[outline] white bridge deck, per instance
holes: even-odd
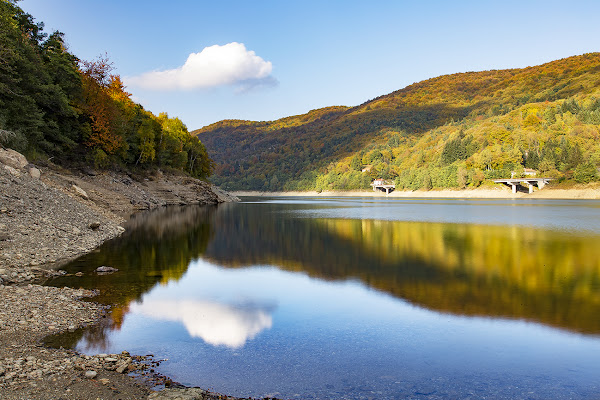
[[[517,186],[522,184],[527,186],[529,190],[529,194],[533,192],[533,187],[536,186],[541,189],[550,182],[554,178],[513,178],[511,179],[494,179],[493,181],[496,183],[502,183],[508,186],[512,186],[512,192],[515,193],[517,192]]]
[[[395,189],[395,184],[388,184],[384,182],[376,181],[375,181],[370,185],[373,187],[373,191],[379,190],[384,191],[388,194]]]

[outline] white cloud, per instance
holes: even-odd
[[[232,348],[240,348],[249,340],[265,329],[272,328],[272,317],[266,308],[252,307],[238,307],[206,301],[184,300],[147,300],[140,304],[134,304],[131,310],[157,319],[182,322],[190,336],[200,338],[212,345],[222,345]]]
[[[250,81],[252,86],[256,86],[256,82],[264,82],[272,85],[275,79],[270,76],[272,69],[272,63],[256,55],[254,51],[248,51],[243,43],[233,42],[222,46],[216,45],[204,48],[201,52],[190,54],[182,67],[168,70],[147,72],[141,75],[125,79],[126,85],[156,90],[188,90],[208,88],[227,85],[240,85],[247,86]]]

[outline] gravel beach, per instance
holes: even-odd
[[[133,212],[174,204],[211,204],[238,200],[208,183],[181,175],[171,175],[158,172],[150,176],[138,177],[116,172],[70,171],[51,164],[33,165],[17,152],[0,148],[0,321],[0,399],[123,399],[168,398],[195,399],[232,398],[215,394],[196,388],[174,388],[157,391],[152,390],[152,381],[144,373],[154,361],[143,356],[124,353],[89,357],[69,350],[46,348],[41,341],[50,334],[74,330],[97,322],[110,312],[108,307],[84,299],[95,296],[95,292],[81,289],[46,287],[39,284],[48,276],[61,273],[58,269],[63,262],[90,251],[109,239],[119,236],[125,230],[120,226]]]

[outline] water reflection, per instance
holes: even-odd
[[[441,204],[415,201],[400,211],[391,202],[332,200],[294,204],[281,200],[275,203],[234,204],[215,207],[173,207],[134,217],[125,235],[65,267],[71,275],[58,278],[52,284],[101,289],[100,301],[113,304],[113,313],[96,326],[50,338],[48,343],[92,353],[130,351],[137,354],[151,353],[170,360],[160,366],[162,372],[183,383],[245,397],[324,398],[414,398],[425,396],[444,398],[596,398],[600,390],[597,385],[600,320],[600,231],[580,228],[564,229],[496,224],[485,218],[489,213],[501,213],[507,204],[485,203],[486,213],[473,204],[450,201],[456,223],[403,220],[405,213],[427,213]],[[102,264],[119,268],[116,274],[99,276],[92,271]],[[377,220],[358,217],[393,213],[398,220]],[[513,220],[533,207],[511,206]],[[463,223],[459,214],[479,215],[476,223]],[[555,210],[535,209],[538,221]],[[563,217],[578,205],[564,206]],[[561,332],[538,324],[582,333]]]
[[[519,226],[368,220],[361,219],[295,218],[285,211],[296,210],[288,204],[248,204],[219,210],[213,217],[213,225],[217,227],[203,257],[218,264],[234,267],[262,264],[275,265],[288,270],[306,272],[313,276],[326,279],[359,279],[370,286],[431,309],[459,314],[528,319],[571,330],[588,333],[600,333],[600,253],[600,234],[592,232],[577,232]],[[319,209],[321,215],[328,213]]]
[[[134,216],[124,236],[73,262],[65,268],[72,274],[83,272],[81,277],[72,275],[54,280],[52,285],[97,288],[101,294],[96,300],[114,305],[110,320],[96,329],[84,334],[95,336],[87,342],[102,343],[108,329],[118,329],[131,309],[157,318],[183,322],[189,334],[216,345],[239,347],[272,324],[270,311],[264,307],[246,308],[218,302],[180,299],[154,304],[141,298],[154,287],[178,281],[185,275],[192,260],[200,258],[231,268],[268,264],[327,280],[356,279],[371,287],[430,309],[462,315],[476,315],[530,320],[565,329],[591,334],[600,334],[600,239],[600,233],[499,225],[472,224],[325,218],[298,218],[297,210],[318,210],[321,217],[349,207],[347,203],[333,204],[327,202],[296,204],[282,202],[262,204],[233,204],[216,207],[209,206],[173,207]],[[113,275],[97,276],[92,271],[100,265],[110,265],[121,270]],[[363,204],[364,208],[380,206],[375,202]]]
[[[250,339],[254,338],[257,334],[266,329],[271,328],[272,322],[271,310],[267,307],[262,307],[251,304],[239,305],[235,306],[208,301],[186,300],[171,300],[149,299],[140,304],[136,304],[131,308],[132,312],[161,320],[182,322],[190,336],[203,339],[206,343],[217,346],[222,345],[233,349],[241,347]]]
[[[158,285],[165,285],[171,281],[179,281],[187,271],[190,263],[204,252],[212,234],[210,218],[216,210],[215,205],[201,207],[171,207],[134,215],[126,226],[126,231],[121,237],[107,242],[95,251],[79,258],[62,268],[70,273],[47,283],[56,286],[80,287],[99,290],[99,295],[93,300],[112,305],[110,317],[97,326],[88,330],[65,335],[64,342],[57,343],[65,347],[73,347],[82,336],[86,336],[86,341],[101,347],[106,347],[107,331],[120,328],[123,323],[132,302],[141,301],[143,295]],[[120,269],[117,273],[100,276],[94,273],[95,269],[103,264]]]

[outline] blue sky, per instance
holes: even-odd
[[[19,6],[45,24],[47,33],[57,29],[64,32],[71,51],[81,59],[91,60],[106,52],[136,100],[156,114],[162,111],[181,118],[190,130],[224,119],[271,120],[331,105],[356,105],[422,80],[450,73],[531,66],[566,57],[600,50],[600,2],[596,0],[544,1],[426,1],[351,1],[300,1],[218,0],[206,1],[102,0],[22,0]],[[190,55],[202,53],[192,58],[184,75],[181,69]],[[220,72],[230,67],[232,71],[224,75]]]

